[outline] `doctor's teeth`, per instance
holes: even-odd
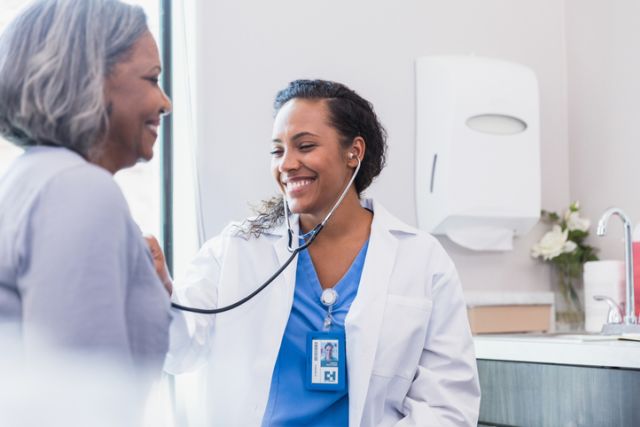
[[[311,180],[299,180],[297,181],[289,182],[287,183],[287,187],[291,189],[296,189],[308,184],[311,183]]]

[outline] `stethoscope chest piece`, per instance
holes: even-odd
[[[322,304],[328,307],[333,306],[336,302],[338,298],[338,293],[332,288],[326,288],[328,289],[324,289],[321,295],[321,300]]]

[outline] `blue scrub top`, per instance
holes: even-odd
[[[306,372],[306,336],[309,331],[322,331],[328,308],[321,303],[322,288],[308,251],[304,250],[298,255],[295,292],[293,304],[274,369],[268,403],[262,423],[263,427],[305,426],[332,427],[348,425],[348,386],[342,391],[319,391],[306,389],[304,383]],[[331,332],[344,332],[344,320],[357,293],[368,246],[367,240],[348,271],[334,287],[338,294],[338,299],[333,307]]]

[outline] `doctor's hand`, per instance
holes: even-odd
[[[148,245],[152,255],[155,270],[163,284],[170,296],[172,293],[172,281],[168,271],[165,258],[162,250],[157,240],[154,236],[150,235],[145,235],[144,237]]]

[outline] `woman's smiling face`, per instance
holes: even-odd
[[[105,81],[105,98],[110,110],[106,149],[110,151],[109,155],[117,169],[134,165],[139,159],[150,160],[153,155],[153,147],[156,140],[161,115],[171,110],[171,102],[158,84],[158,80],[161,69],[157,46],[151,34],[147,31],[133,46],[131,51],[123,61],[117,64]]]
[[[307,214],[323,216],[333,205],[341,194],[352,175],[354,169],[348,165],[347,149],[343,147],[340,134],[330,124],[328,107],[325,100],[311,100],[294,98],[281,107],[275,118],[272,137],[272,173],[281,191],[285,194],[291,211],[298,214]]]

